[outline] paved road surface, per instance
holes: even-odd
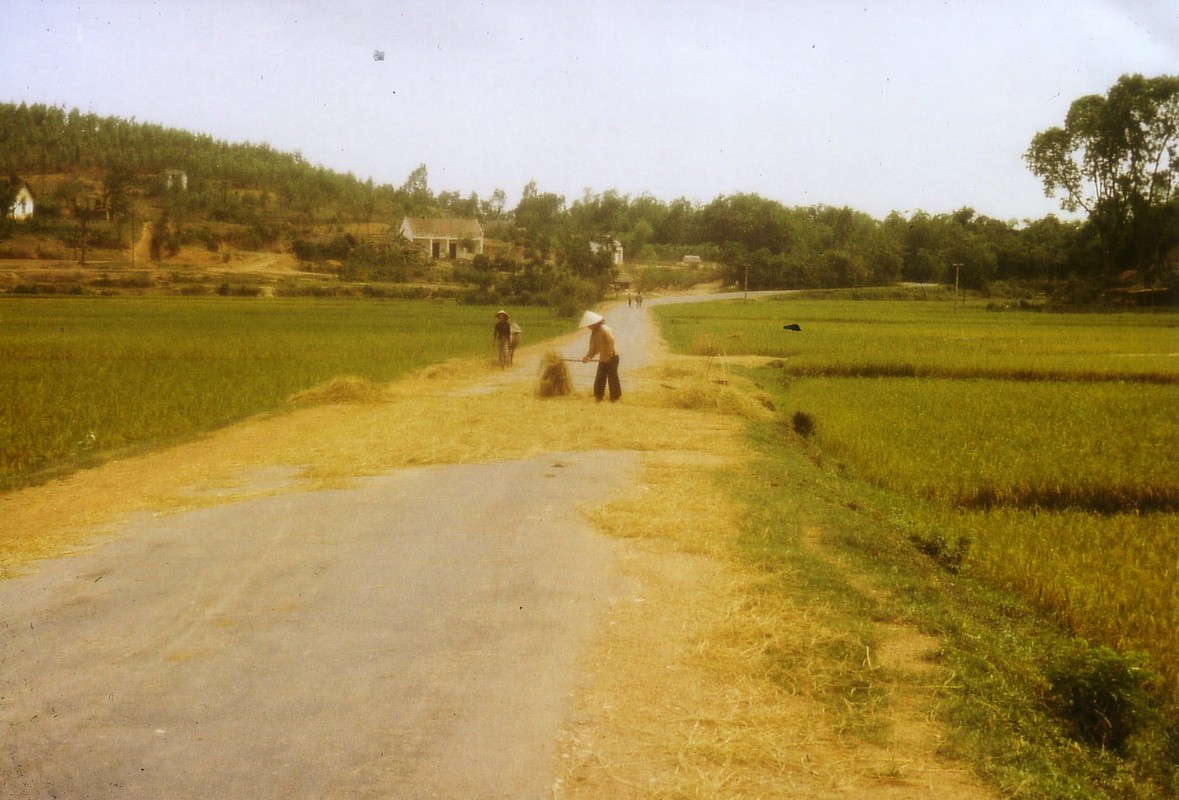
[[[603,497],[631,476],[632,462],[612,454],[575,453],[500,464],[417,469],[363,482],[361,488],[275,497],[130,524],[122,537],[87,554],[50,562],[37,574],[0,583],[0,798],[524,798],[548,796],[553,739],[576,679],[575,664],[596,621],[618,591],[612,544],[593,533],[572,506]]]

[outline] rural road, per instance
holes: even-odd
[[[634,480],[639,457],[629,453],[579,452],[488,464],[416,468],[358,481],[346,489],[274,495],[177,514],[125,519],[115,535],[81,554],[40,563],[34,573],[0,582],[0,798],[20,798],[538,798],[552,796],[554,741],[579,685],[581,657],[608,609],[632,591],[617,569],[615,543],[594,533],[577,506],[603,503]],[[625,391],[628,373],[658,358],[658,338],[647,310],[620,306],[606,312],[619,340]],[[571,365],[579,392],[592,382],[592,365]],[[586,346],[584,333],[566,344],[566,356],[579,357]],[[521,364],[513,373],[535,375]]]

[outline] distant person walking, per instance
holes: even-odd
[[[513,350],[512,343],[512,324],[506,311],[501,310],[496,313],[496,322],[493,329],[493,342],[500,367],[503,368],[512,363]]]
[[[590,333],[588,350],[582,361],[587,362],[597,357],[598,364],[593,387],[594,395],[598,403],[603,400],[608,384],[611,402],[616,402],[621,397],[622,393],[618,372],[619,361],[614,334],[601,315],[591,311],[586,311],[578,326],[588,328]]]

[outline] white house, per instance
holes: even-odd
[[[32,218],[35,208],[34,198],[27,184],[20,184],[12,203],[7,211],[7,216],[16,221],[24,221]]]
[[[604,249],[608,249],[611,254],[611,261],[613,265],[621,267],[624,263],[624,251],[622,243],[615,239],[609,239],[606,244],[595,242],[590,243],[591,252],[595,254]]]
[[[164,186],[167,191],[186,191],[188,181],[186,172],[178,169],[166,169],[163,174]]]
[[[407,217],[401,222],[400,233],[404,238],[422,249],[431,257],[436,259],[445,258],[455,259],[472,257],[483,253],[484,243],[484,233],[479,222],[473,219],[414,218]]]

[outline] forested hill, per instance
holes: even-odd
[[[256,198],[266,195],[291,214],[307,221],[324,217],[360,220],[377,214],[432,213],[430,198],[414,195],[413,191],[378,185],[308,163],[300,154],[280,152],[266,144],[230,143],[210,136],[153,124],[44,105],[0,104],[0,175],[27,180],[34,191],[46,188],[32,176],[78,175],[152,194],[166,171],[175,170],[186,173],[189,209],[207,209],[215,215],[234,217],[232,205],[241,201],[243,191]]]
[[[127,248],[145,220],[152,222],[151,259],[170,258],[195,241],[225,258],[225,248],[293,253],[301,260],[356,261],[357,241],[348,238],[358,225],[393,237],[403,216],[450,216],[480,219],[500,261],[479,263],[478,283],[487,291],[497,290],[503,273],[519,279],[513,297],[556,292],[567,276],[608,287],[616,267],[598,256],[618,242],[623,246],[628,270],[678,261],[689,254],[717,266],[724,282],[759,289],[879,286],[901,281],[950,283],[983,292],[998,281],[1064,287],[1085,303],[1111,288],[1171,297],[1179,280],[1179,162],[1165,157],[1179,92],[1179,79],[1125,76],[1103,97],[1080,98],[1073,105],[1092,112],[1036,135],[1023,158],[1050,190],[1066,193],[1065,207],[1088,211],[1086,221],[993,219],[965,207],[949,213],[893,213],[881,220],[854,209],[823,206],[793,207],[750,193],[719,196],[708,202],[623,195],[611,189],[568,200],[529,182],[515,208],[505,208],[502,188],[487,198],[431,191],[423,163],[399,186],[379,185],[308,163],[300,154],[280,152],[265,144],[232,143],[181,130],[53,106],[0,104],[0,207],[9,207],[21,181],[36,193],[36,219],[22,229],[24,236],[54,236],[85,260],[87,245],[105,240],[111,250]],[[1128,132],[1114,142],[1142,142],[1136,150],[1101,162],[1113,165],[1098,187],[1122,187],[1122,196],[1089,198],[1075,164],[1110,144],[1098,134],[1108,130]],[[1115,170],[1124,164],[1155,164],[1156,169],[1137,184]],[[1120,110],[1154,102],[1160,113],[1121,119]],[[15,234],[13,222],[0,216],[0,240]],[[61,251],[34,242],[16,249],[52,254]],[[168,191],[169,175],[185,181],[184,192]],[[1096,130],[1073,129],[1083,117]],[[1123,102],[1127,93],[1140,103]]]

